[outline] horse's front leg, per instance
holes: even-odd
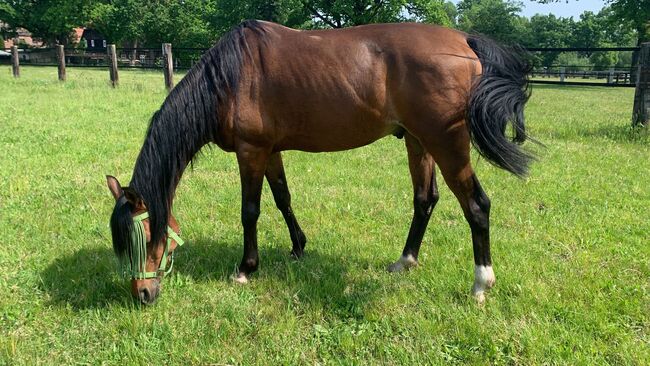
[[[241,215],[241,219],[244,231],[244,251],[238,274],[235,276],[234,280],[239,283],[246,283],[250,274],[256,271],[259,263],[257,239],[257,222],[260,212],[260,203],[263,180],[269,155],[268,149],[264,149],[246,144],[241,146],[237,150],[237,156],[240,172],[242,194]]]
[[[409,168],[411,175],[414,193],[413,197],[414,212],[412,221],[404,249],[400,258],[388,267],[388,271],[393,272],[398,272],[417,265],[417,259],[422,241],[431,213],[439,198],[435,174],[435,165],[434,160],[431,155],[427,152],[413,136],[407,133],[405,139],[408,154]]]
[[[299,259],[304,254],[304,250],[307,240],[305,235],[299,225],[291,207],[291,196],[288,187],[283,165],[281,154],[279,152],[271,155],[268,162],[266,172],[266,177],[274,197],[276,205],[282,214],[287,225],[292,243],[292,248],[291,255]]]

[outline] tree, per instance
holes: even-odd
[[[571,18],[559,18],[552,14],[547,15],[537,14],[530,19],[529,26],[529,38],[525,44],[530,47],[547,47],[552,48],[565,47],[569,46],[572,40],[572,29],[575,25]],[[538,59],[543,65],[548,66],[552,65],[561,53],[555,52],[544,52],[539,55]]]
[[[402,10],[400,21],[414,21],[440,25],[451,26],[455,24],[455,19],[456,15],[455,6],[450,2],[443,3],[442,1],[420,0],[407,2],[405,6],[406,14]]]
[[[450,1],[446,1],[443,5],[444,10],[446,13],[450,21],[452,26],[457,26],[457,22],[458,12],[454,3]]]
[[[203,0],[145,0],[146,8],[142,21],[143,25],[143,37],[146,45],[159,47],[161,43],[170,42],[176,47],[205,47],[212,46],[217,37],[216,32],[211,28],[206,16],[211,9],[210,4]]]
[[[638,44],[650,41],[650,0],[608,0],[613,14],[615,16],[619,19],[620,23],[627,24],[636,30],[638,38]]]
[[[627,25],[636,31],[638,38],[638,46],[643,42],[650,42],[650,0],[607,0],[607,4],[610,6],[613,17],[621,24]],[[534,0],[540,3],[547,3],[563,1],[568,1],[566,0]]]
[[[146,9],[142,1],[134,0],[115,0],[108,2],[101,2],[96,4],[91,11],[90,18],[92,27],[104,35],[109,43],[122,44],[126,44],[133,47],[137,47],[139,42],[144,41],[144,16]]]
[[[302,0],[276,0],[272,1],[258,0],[241,1],[237,0],[213,0],[215,3],[212,10],[208,15],[208,21],[212,28],[220,35],[226,32],[234,26],[247,19],[257,19],[271,21],[283,24],[290,27],[303,28],[308,28],[312,27],[311,17]]]
[[[590,11],[585,11],[579,16],[579,21],[574,23],[571,30],[572,36],[569,44],[572,47],[585,48],[591,48],[611,46],[608,40],[607,23],[602,13],[596,14]],[[613,52],[597,52],[586,51],[576,53],[580,57],[588,58],[589,62],[598,69],[602,69],[608,66],[615,64],[617,60],[617,54]]]
[[[518,15],[521,10],[521,3],[508,0],[462,0],[458,5],[458,24],[461,29],[468,32],[474,32],[488,35],[499,41],[507,43],[523,43],[527,40],[526,20]]]
[[[535,47],[568,47],[572,42],[572,32],[575,25],[574,21],[570,18],[559,18],[552,14],[547,15],[537,14],[530,18],[529,27],[530,38],[526,46]]]
[[[571,45],[574,47],[599,47],[606,43],[606,34],[603,19],[604,18],[596,16],[592,11],[586,11],[580,15],[580,21],[576,22],[573,26],[572,32],[573,34]]]
[[[615,12],[608,6],[602,9],[598,14],[598,18],[602,18],[601,24],[604,29],[608,42],[614,45],[623,46],[634,46],[638,41],[637,33],[630,23],[621,22]]]
[[[104,35],[109,42],[134,47],[146,46],[151,47],[158,47],[161,43],[170,42],[176,47],[206,47],[211,46],[220,34],[210,25],[210,16],[215,10],[215,1],[192,0],[104,0],[98,2],[92,9],[90,19],[90,25]]]
[[[76,27],[82,24],[87,20],[93,0],[52,0],[48,1],[28,0],[0,0],[0,20],[9,24],[11,28],[15,29],[19,27],[27,29],[36,37],[42,38],[45,42],[52,43],[66,44],[69,42],[72,30]]]
[[[318,27],[328,27],[335,28],[372,23],[383,23],[405,21],[417,21],[445,25],[451,25],[452,23],[445,8],[444,0],[303,0],[304,6],[314,21],[314,25]]]

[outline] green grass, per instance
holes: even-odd
[[[259,229],[261,267],[248,286],[235,286],[229,279],[242,255],[242,232],[239,216],[239,180],[235,157],[216,148],[206,149],[192,171],[187,171],[177,193],[175,209],[187,243],[178,253],[174,275],[165,279],[162,296],[153,307],[141,307],[131,300],[127,283],[117,277],[107,222],[114,203],[105,184],[105,174],[113,174],[127,183],[149,119],[165,97],[161,73],[121,72],[121,87],[110,89],[106,70],[69,69],[67,83],[57,83],[55,68],[23,68],[21,79],[12,79],[9,67],[0,67],[0,364],[424,364],[650,364],[650,177],[650,141],[647,131],[630,130],[633,89],[536,86],[527,109],[529,131],[547,147],[538,149],[539,159],[527,180],[520,180],[474,156],[475,169],[492,201],[492,245],[497,283],[484,306],[478,306],[468,294],[474,276],[469,228],[451,192],[441,183],[441,196],[424,239],[419,268],[403,274],[388,274],[384,268],[401,253],[411,216],[411,189],[403,140],[387,138],[365,148],[332,154],[284,153],[284,158],[295,212],[309,239],[305,260],[293,261],[288,256],[291,244],[282,217],[275,208],[268,186],[264,188]]]

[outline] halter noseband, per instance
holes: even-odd
[[[129,256],[125,261],[123,271],[124,275],[134,279],[146,279],[155,278],[159,276],[163,277],[171,272],[173,268],[174,256],[173,251],[170,255],[169,251],[172,240],[176,241],[178,246],[182,246],[184,242],[176,232],[169,226],[167,228],[167,237],[165,250],[159,266],[158,270],[154,272],[146,272],[146,263],[147,259],[146,254],[146,236],[143,221],[149,217],[149,213],[145,212],[133,217],[134,226],[131,234],[132,240]],[[168,269],[166,269],[168,256],[170,259],[170,264]]]

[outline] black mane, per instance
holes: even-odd
[[[245,29],[250,29],[258,35],[263,34],[263,24],[250,19],[236,27],[226,34],[210,49],[169,94],[158,111],[153,115],[142,147],[136,162],[130,186],[143,200],[149,212],[151,236],[151,242],[158,246],[166,230],[174,192],[184,170],[196,154],[206,143],[218,141],[218,123],[219,109],[229,97],[237,93],[245,52],[248,48],[245,37]],[[117,203],[111,218],[114,252],[119,256],[123,256],[130,245],[130,205]]]

